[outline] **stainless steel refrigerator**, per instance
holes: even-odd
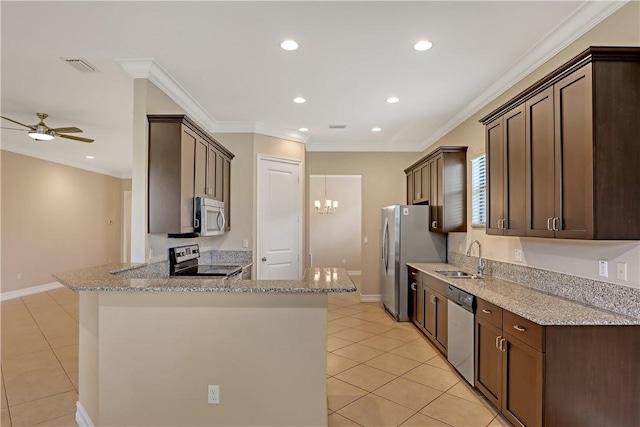
[[[381,274],[382,300],[387,311],[399,321],[409,321],[408,309],[409,305],[409,288],[407,280],[408,272],[406,262],[446,262],[447,256],[447,239],[445,234],[433,233],[429,232],[429,205],[394,205],[382,208],[382,251]]]

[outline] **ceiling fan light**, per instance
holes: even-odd
[[[29,136],[34,139],[39,140],[50,140],[54,139],[54,136],[49,134],[36,132],[29,132],[28,135]]]

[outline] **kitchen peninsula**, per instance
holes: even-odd
[[[327,425],[326,397],[327,292],[354,292],[356,288],[344,269],[332,268],[311,268],[300,281],[224,280],[220,279],[163,277],[149,265],[115,264],[54,275],[56,279],[71,289],[80,291],[79,403],[78,416],[96,425],[129,426],[153,425],[158,426],[192,425],[221,426],[245,425],[282,426]],[[219,385],[219,404],[208,404],[208,385]]]

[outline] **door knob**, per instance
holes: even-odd
[[[267,260],[267,258],[266,257],[262,257],[262,262],[266,262]]]

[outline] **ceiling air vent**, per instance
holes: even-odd
[[[345,129],[346,127],[346,125],[329,125],[329,129]]]
[[[81,72],[98,72],[97,68],[89,64],[86,60],[79,58],[60,58],[64,61],[76,69]]]

